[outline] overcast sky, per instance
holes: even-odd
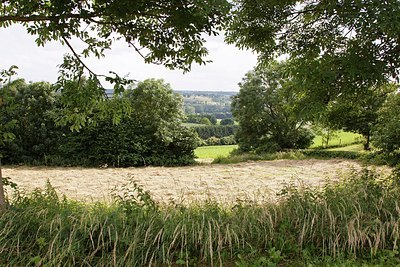
[[[147,64],[130,48],[123,42],[115,44],[110,52],[108,51],[105,59],[99,60],[85,59],[86,63],[97,73],[106,74],[111,70],[123,75],[129,74],[130,78],[141,80],[148,78],[161,78],[170,84],[174,90],[186,90],[239,91],[238,85],[245,73],[253,68],[256,63],[256,56],[249,51],[242,51],[231,45],[225,44],[221,35],[216,37],[207,37],[206,47],[210,50],[207,59],[214,61],[204,66],[193,65],[190,73],[183,74],[180,70],[171,71],[162,66]],[[7,69],[12,65],[19,66],[18,76],[29,81],[42,81],[55,82],[57,77],[58,65],[62,62],[63,54],[68,53],[68,49],[55,42],[49,43],[42,47],[36,47],[35,37],[28,34],[22,26],[13,26],[8,28],[0,28],[0,69]]]

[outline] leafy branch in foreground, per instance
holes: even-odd
[[[105,56],[105,51],[111,49],[113,44],[120,40],[129,45],[134,53],[139,53],[146,63],[161,64],[171,69],[180,69],[185,72],[189,71],[193,63],[204,64],[208,62],[205,58],[208,52],[204,45],[204,35],[217,35],[224,24],[231,6],[227,0],[199,1],[186,0],[182,1],[130,0],[96,0],[78,1],[42,0],[38,1],[22,0],[2,0],[0,4],[0,28],[9,27],[14,24],[20,24],[27,29],[29,34],[36,36],[36,45],[42,46],[51,41],[57,41],[69,48],[72,53],[64,56],[64,61],[60,66],[59,87],[63,88],[65,84],[74,81],[80,87],[80,81],[84,76],[96,83],[103,89],[100,80],[105,80],[114,85],[115,94],[119,95],[124,89],[135,81],[111,72],[107,75],[95,73],[83,60],[91,56],[100,58]],[[71,40],[79,40],[84,46],[84,50],[78,51],[73,46]],[[76,127],[80,127],[87,114],[83,113],[78,122]],[[83,103],[88,99],[79,99]],[[95,95],[93,99],[96,100],[99,96]]]
[[[338,96],[348,95],[353,96],[372,88],[378,88],[389,81],[399,80],[400,68],[400,1],[363,0],[357,1],[327,1],[317,0],[307,1],[285,0],[276,1],[266,0],[235,0],[232,14],[227,33],[227,41],[240,47],[252,49],[259,53],[260,63],[267,62],[271,59],[284,55],[289,58],[292,63],[292,72],[299,84],[308,90],[308,95],[313,96],[314,103],[326,103]]]
[[[37,36],[36,41],[37,45],[42,46],[50,41],[58,41],[70,47],[72,52],[79,61],[81,57],[95,56],[99,58],[104,56],[105,50],[110,49],[113,43],[118,40],[123,40],[142,56],[147,63],[155,63],[162,64],[172,69],[177,68],[189,71],[192,63],[204,64],[206,62],[203,58],[208,52],[203,45],[204,39],[200,34],[217,35],[223,24],[231,5],[226,0],[202,1],[154,1],[142,0],[133,2],[129,0],[72,1],[44,0],[39,1],[19,0],[5,0],[0,3],[0,27],[8,27],[16,23],[22,24],[30,34]],[[77,38],[87,45],[80,53],[75,52],[70,43],[71,38]]]

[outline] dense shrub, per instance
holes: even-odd
[[[229,135],[231,136],[226,136],[221,138],[213,137],[211,137],[207,139],[204,141],[204,145],[212,146],[217,145],[232,145],[236,144],[236,141],[234,135]]]
[[[97,165],[119,166],[168,165],[184,165],[194,162],[194,150],[198,144],[198,138],[194,130],[186,128],[181,124],[184,117],[182,109],[182,100],[180,96],[173,92],[171,88],[160,80],[147,80],[138,84],[136,89],[128,91],[125,95],[102,102],[102,110],[95,111],[89,119],[95,122],[73,132],[66,127],[56,126],[53,119],[59,110],[53,102],[53,91],[47,84],[41,83],[27,85],[20,81],[16,86],[16,93],[9,97],[10,101],[8,106],[2,107],[2,121],[14,117],[18,118],[18,125],[13,132],[16,136],[15,141],[4,147],[7,163],[28,163],[58,165]],[[118,105],[125,105],[127,101],[133,113],[121,114],[117,125],[113,120],[114,107]],[[97,114],[105,110],[106,114]]]
[[[0,88],[0,96],[3,100],[0,110],[0,124],[6,124],[14,120],[15,124],[10,131],[15,137],[12,142],[6,143],[2,149],[2,153],[6,162],[31,162],[43,157],[45,155],[49,155],[55,153],[60,140],[62,130],[55,125],[52,112],[56,106],[56,100],[57,96],[49,83],[41,82],[31,83],[27,84],[24,80],[20,79],[12,82]]]
[[[217,121],[217,118],[213,115],[215,114],[188,114],[186,119],[185,121],[189,123],[205,124],[210,125],[210,124],[215,125],[216,125]],[[201,122],[205,120],[206,118],[210,123]]]
[[[193,163],[194,159],[194,150],[197,146],[196,135],[192,130],[180,125],[170,124],[166,125],[164,129],[153,128],[139,123],[133,118],[122,120],[117,126],[108,121],[104,121],[94,126],[87,127],[78,132],[70,133],[65,137],[66,142],[60,147],[60,153],[64,159],[70,159],[70,163],[74,165],[87,161],[91,165],[102,165],[106,164],[110,166],[122,167],[129,166],[158,165],[182,165]]]
[[[220,125],[234,125],[234,120],[231,118],[225,118],[227,119],[223,119],[220,121]]]

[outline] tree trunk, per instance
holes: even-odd
[[[364,150],[370,150],[370,134],[369,131],[366,137],[366,143],[364,145]]]
[[[4,186],[3,181],[2,172],[1,157],[0,160],[0,211],[5,209],[6,207],[5,197]]]

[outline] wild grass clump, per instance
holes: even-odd
[[[116,194],[115,201],[110,204],[100,203],[89,204],[58,197],[51,185],[27,195],[19,194],[11,201],[10,208],[0,216],[0,264],[11,266],[24,266],[28,265],[45,266],[181,266],[269,266],[298,264],[302,266],[306,263],[329,266],[328,262],[377,262],[383,266],[400,264],[399,254],[400,222],[400,172],[395,173],[390,177],[381,177],[373,172],[366,170],[360,173],[353,173],[337,184],[328,184],[322,190],[300,186],[289,185],[279,194],[277,202],[256,203],[243,201],[228,206],[212,202],[189,205],[174,205],[162,206],[153,201],[150,195],[137,185],[132,184]]]
[[[261,154],[253,153],[244,153],[237,151],[239,150],[234,150],[230,155],[226,156],[220,156],[214,159],[213,163],[218,164],[231,164],[249,161],[273,160],[287,159],[298,160],[305,159],[306,157],[301,150],[293,150],[283,151],[272,153],[265,153]]]

